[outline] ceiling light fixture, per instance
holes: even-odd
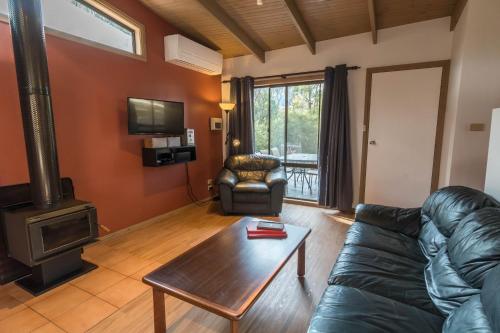
[[[257,0],[257,4],[258,6],[262,6],[263,4],[263,0]]]

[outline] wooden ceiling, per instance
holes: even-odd
[[[262,5],[258,5],[256,0],[140,0],[147,6],[177,28],[185,35],[207,46],[220,51],[226,58],[239,56],[253,53],[263,62],[265,51],[305,44],[315,53],[315,42],[345,36],[372,31],[373,42],[377,44],[377,30],[441,17],[452,16],[452,30],[461,13],[466,0],[262,0]]]

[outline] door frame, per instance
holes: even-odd
[[[363,128],[362,151],[361,168],[359,194],[359,202],[364,204],[365,198],[366,178],[369,132],[370,118],[371,98],[373,74],[379,73],[400,71],[433,68],[442,68],[442,75],[441,80],[436,131],[433,163],[431,181],[430,193],[434,192],[438,187],[441,162],[441,158],[447,99],[450,70],[450,60],[435,61],[388,66],[367,68],[366,75],[365,104]]]

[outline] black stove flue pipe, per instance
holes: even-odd
[[[45,42],[45,36],[41,4],[42,0],[9,0],[9,16],[12,38],[19,93],[30,178],[30,185],[33,202],[37,208],[48,208],[54,206],[61,198],[61,184],[59,172],[53,115],[51,102],[49,78]]]

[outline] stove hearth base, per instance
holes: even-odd
[[[32,274],[16,281],[17,286],[18,285],[35,296],[42,294],[67,282],[91,271],[97,268],[98,266],[82,259],[81,256],[81,248],[76,249],[62,254],[53,259],[36,266],[32,268]]]

